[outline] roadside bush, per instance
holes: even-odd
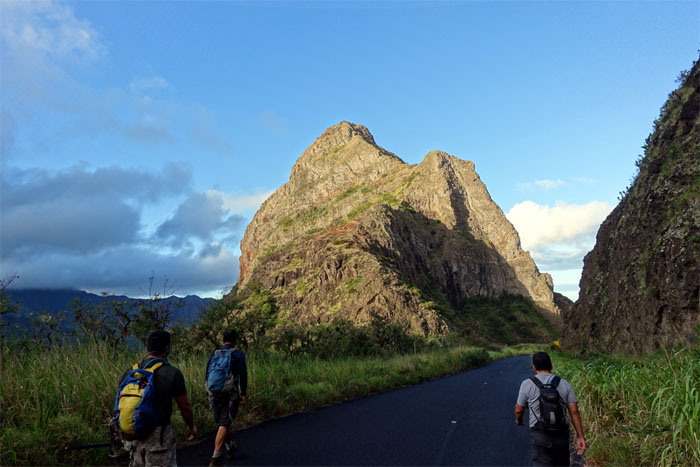
[[[274,329],[270,335],[270,340],[274,349],[289,355],[304,355],[320,358],[335,358],[349,356],[363,356],[401,354],[414,352],[425,347],[425,339],[418,336],[410,335],[405,328],[389,322],[385,318],[375,315],[367,326],[358,326],[349,321],[341,320],[335,320],[330,323],[311,326],[305,325],[284,324]]]

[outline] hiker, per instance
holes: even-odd
[[[205,388],[209,395],[214,421],[219,426],[215,440],[215,447],[209,466],[224,466],[224,446],[228,458],[232,460],[238,447],[236,442],[231,439],[231,425],[238,412],[239,406],[245,403],[247,387],[247,374],[245,354],[240,350],[234,348],[237,343],[237,331],[228,328],[223,335],[223,347],[212,354],[207,363]]]
[[[578,408],[578,400],[570,384],[565,380],[552,374],[552,363],[548,354],[544,352],[536,352],[532,358],[532,365],[536,375],[525,380],[521,384],[515,407],[516,424],[522,427],[524,410],[529,408],[529,426],[532,433],[532,443],[531,456],[534,466],[570,466],[569,445],[569,422],[566,416],[565,406],[569,413],[576,432],[576,441],[577,453],[581,456],[586,446],[582,424]]]
[[[122,409],[120,425],[124,439],[124,448],[130,452],[130,467],[153,466],[176,466],[176,439],[171,423],[173,405],[171,400],[175,399],[181,414],[189,430],[188,442],[194,440],[197,432],[194,422],[192,407],[187,396],[184,376],[181,371],[168,363],[167,358],[171,350],[171,337],[169,332],[160,330],[151,333],[147,340],[148,355],[131,370],[127,371],[122,377],[119,394],[117,396],[117,407]],[[151,374],[144,372],[139,373],[138,369],[152,370],[152,399],[150,411],[155,413],[155,426],[147,429],[152,431],[145,435],[137,433],[130,436],[126,431],[138,430],[125,415],[128,410],[124,404],[129,404],[128,399],[136,400],[136,397],[124,397],[125,394],[131,396],[136,389],[123,388],[129,377],[136,372],[136,378]],[[132,410],[144,410],[143,406]],[[123,404],[119,403],[119,399],[124,399]]]

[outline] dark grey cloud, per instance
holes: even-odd
[[[3,206],[2,223],[0,230],[2,238],[1,250],[3,257],[24,256],[32,252],[53,250],[80,253],[89,253],[111,246],[135,241],[140,227],[138,210],[120,200],[102,196],[78,199],[63,197],[10,207]]]
[[[223,196],[217,192],[196,193],[182,203],[171,218],[164,222],[157,228],[156,235],[163,239],[168,239],[176,244],[181,244],[187,239],[192,237],[207,241],[211,240],[217,234],[227,235],[243,227],[246,219],[242,216],[237,214],[232,214],[225,208]]]
[[[3,171],[1,181],[2,198],[0,204],[0,256],[3,272],[20,274],[17,287],[73,287],[93,291],[138,294],[146,286],[151,273],[168,278],[168,283],[185,293],[219,290],[233,285],[237,279],[238,261],[233,252],[247,220],[234,212],[223,194],[214,190],[192,194],[191,167],[168,163],[157,173],[114,166],[90,170],[82,166],[58,171],[10,168]],[[142,223],[145,207],[159,208],[186,197],[153,234]]]
[[[75,199],[85,198],[90,199],[96,196],[115,197],[122,199],[153,202],[166,197],[180,194],[191,189],[191,175],[192,169],[187,163],[166,163],[158,174],[132,168],[124,168],[116,165],[90,170],[86,167],[74,167],[59,171],[34,168],[28,169],[8,168],[3,171],[2,180],[2,204],[3,210],[24,204],[33,204],[38,202],[60,198]]]
[[[134,169],[128,169],[115,166],[90,171],[82,166],[55,172],[42,169],[17,169],[9,168],[3,171],[0,188],[3,192],[1,201],[0,252],[3,258],[11,258],[16,255],[23,257],[32,252],[41,251],[71,252],[84,254],[110,247],[139,241],[140,219],[140,209],[142,205],[185,193],[190,190],[191,180],[189,167],[168,163],[160,172],[154,174]]]
[[[204,262],[200,251],[186,250],[176,254],[160,254],[149,249],[132,245],[125,245],[85,255],[78,255],[55,252],[41,255],[34,255],[21,261],[3,261],[3,271],[18,273],[20,277],[13,286],[19,287],[76,288],[93,292],[112,292],[118,294],[124,293],[133,296],[141,296],[148,292],[148,280],[153,273],[158,281],[166,279],[173,293],[181,295],[199,291],[218,291],[233,286],[237,280],[238,260],[229,249],[219,248],[217,254],[207,255]]]

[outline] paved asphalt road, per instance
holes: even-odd
[[[234,438],[240,443],[241,455],[226,465],[365,466],[386,465],[390,466],[487,465],[529,465],[529,430],[514,424],[514,406],[520,382],[532,374],[528,355],[494,362],[481,368],[412,386],[266,422],[251,428],[234,432]],[[213,450],[213,439],[178,450],[178,465],[207,465]]]

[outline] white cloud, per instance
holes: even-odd
[[[555,189],[566,184],[565,182],[559,179],[554,180],[546,179],[542,179],[540,180],[535,180],[534,182],[530,182],[518,183],[517,186],[518,190],[523,191],[532,191],[534,190],[547,191]]]
[[[514,206],[506,215],[519,233],[523,247],[528,250],[536,250],[557,245],[568,245],[586,240],[595,235],[600,224],[613,208],[609,203],[593,201],[585,205],[568,204],[562,201],[557,201],[553,207],[539,205],[529,200]]]
[[[173,86],[164,78],[160,76],[152,76],[150,77],[137,77],[133,78],[129,86],[132,93],[141,94],[151,91],[158,90],[174,90]]]
[[[214,196],[221,196],[225,207],[230,210],[238,212],[254,212],[258,210],[262,204],[274,191],[264,191],[253,194],[242,194],[224,193],[213,190],[206,192]]]
[[[0,21],[4,53],[22,53],[25,62],[35,61],[38,57],[54,59],[93,59],[104,53],[106,49],[100,35],[88,21],[78,19],[71,7],[51,1],[36,1],[4,0],[1,5],[2,17]]]
[[[3,160],[21,153],[34,154],[45,152],[46,146],[55,150],[71,138],[97,137],[103,134],[109,134],[139,145],[171,145],[189,137],[208,150],[223,153],[232,153],[230,143],[216,131],[215,117],[207,112],[207,118],[200,117],[205,110],[201,106],[184,105],[162,95],[163,91],[176,91],[166,78],[153,73],[138,75],[121,87],[104,90],[95,88],[96,60],[108,53],[105,40],[89,21],[76,17],[74,10],[67,5],[51,1],[33,0],[22,1],[0,0],[1,49],[0,60],[3,81],[0,95],[2,148]]]
[[[555,290],[575,300],[578,294],[578,285],[583,265],[583,258],[595,245],[595,236],[600,225],[613,208],[609,203],[593,201],[584,205],[578,205],[557,201],[553,207],[537,204],[531,201],[525,201],[514,206],[506,215],[519,233],[523,248],[529,251],[541,271],[549,272],[553,276]]]

